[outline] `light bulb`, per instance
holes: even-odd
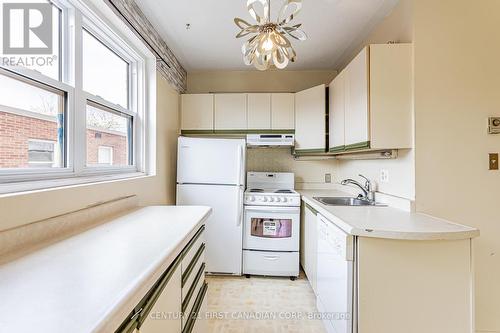
[[[265,51],[271,51],[273,49],[274,45],[273,41],[271,39],[269,35],[264,42],[262,46]]]

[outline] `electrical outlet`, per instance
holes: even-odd
[[[331,183],[332,181],[332,177],[330,173],[326,173],[328,174],[325,174],[325,183]]]
[[[385,183],[389,183],[389,171],[385,169],[381,169],[380,174],[380,182]]]
[[[497,153],[490,153],[489,156],[489,170],[499,170],[499,154]]]

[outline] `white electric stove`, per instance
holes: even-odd
[[[247,275],[288,276],[294,280],[299,274],[299,250],[300,228],[300,194],[294,190],[294,173],[289,173],[247,172],[247,190],[245,191],[244,208],[245,213],[244,224],[243,249],[243,273]]]

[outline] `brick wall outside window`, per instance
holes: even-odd
[[[28,140],[40,140],[57,141],[57,123],[54,121],[5,112],[0,112],[0,168],[25,168],[29,167],[28,154]],[[128,165],[127,136],[113,131],[93,129],[87,129],[87,164],[97,164],[97,152],[99,146],[113,147],[113,165]]]

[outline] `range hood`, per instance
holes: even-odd
[[[294,134],[247,134],[247,146],[250,147],[290,147],[294,146],[295,138]]]

